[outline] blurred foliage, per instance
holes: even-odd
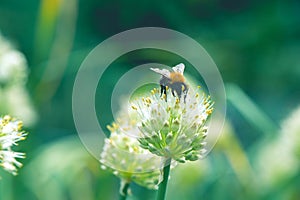
[[[15,199],[115,199],[118,191],[119,183],[115,177],[101,170],[98,161],[89,155],[78,140],[72,117],[72,89],[77,70],[88,52],[105,39],[115,34],[128,29],[147,26],[158,26],[174,29],[190,36],[202,44],[217,64],[227,86],[228,98],[227,127],[213,152],[203,161],[177,167],[171,173],[171,179],[167,195],[169,199],[300,199],[299,157],[293,156],[293,152],[287,151],[290,144],[283,144],[282,134],[288,133],[290,129],[286,127],[281,132],[280,123],[299,105],[300,93],[300,62],[299,58],[300,46],[300,2],[296,0],[268,0],[262,1],[238,0],[194,0],[167,2],[155,0],[149,1],[131,1],[117,2],[112,1],[80,0],[30,0],[26,1],[2,0],[0,4],[0,30],[3,36],[10,41],[12,48],[22,52],[27,82],[17,83],[18,87],[10,86],[12,92],[8,92],[8,86],[0,85],[0,116],[8,112],[12,114],[24,109],[20,114],[29,113],[21,120],[26,121],[31,112],[32,122],[25,126],[30,135],[20,148],[28,154],[17,178],[1,172],[0,189],[0,199],[10,200]],[[100,124],[105,126],[113,120],[109,105],[113,87],[124,72],[139,64],[154,62],[170,65],[182,62],[181,58],[169,53],[149,49],[142,52],[134,51],[120,57],[106,70],[97,91],[96,98]],[[134,196],[130,199],[152,199],[155,192],[133,185],[132,190]],[[272,160],[278,160],[284,163],[291,163],[292,172],[281,171]],[[272,179],[264,179],[263,172],[270,168],[281,174],[278,178],[272,175]],[[0,48],[6,43],[1,39]],[[188,67],[187,74],[194,74]],[[298,159],[292,162],[287,162],[288,159]],[[17,109],[16,105],[25,105]],[[299,146],[299,140],[293,141]],[[269,159],[258,158],[264,156]]]

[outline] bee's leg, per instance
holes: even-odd
[[[160,85],[161,87],[161,92],[160,96],[161,98],[163,93],[165,95],[165,99],[167,102],[167,95],[166,90],[166,86],[162,85]]]
[[[172,94],[174,98],[175,96],[174,89],[172,89]]]
[[[160,84],[161,88],[160,93],[160,97],[161,97],[165,89],[165,86],[161,85]]]
[[[188,91],[188,88],[186,84],[184,84],[184,91],[183,89],[184,97],[184,103],[186,103],[186,99]]]
[[[166,86],[164,86],[164,90],[165,100],[167,103],[167,91]]]

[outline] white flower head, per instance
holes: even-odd
[[[30,99],[29,95],[25,86],[28,74],[28,68],[26,59],[23,53],[14,48],[14,46],[6,39],[0,34],[0,113],[9,113],[20,118],[24,119],[24,125],[29,126],[36,122],[36,113]]]
[[[155,88],[149,96],[137,99],[132,102],[132,109],[138,113],[138,126],[140,130],[139,140],[141,147],[148,150],[156,155],[174,159],[179,162],[192,161],[199,159],[201,155],[205,150],[205,139],[207,131],[206,122],[213,109],[210,97],[205,95],[198,87],[195,91],[191,87],[187,94],[186,99],[174,97],[169,94],[170,97],[167,101],[164,97],[160,97],[160,92]]]
[[[24,153],[14,152],[12,149],[13,146],[17,145],[17,141],[18,142],[25,139],[27,134],[26,133],[22,131],[22,122],[18,120],[16,120],[7,115],[3,117],[0,117],[0,166],[1,166],[6,170],[15,175],[17,174],[17,167],[21,167],[22,165],[21,163],[16,160],[16,158],[24,158],[25,154]]]
[[[5,84],[13,82],[24,82],[25,79],[27,75],[27,63],[25,57],[21,52],[14,50],[14,49],[10,43],[6,40],[0,35],[0,83],[5,83]]]
[[[134,116],[128,117],[128,112],[120,112],[118,120],[108,127],[111,133],[109,138],[105,139],[105,143],[102,152],[100,156],[100,161],[102,165],[102,169],[106,169],[110,170],[113,174],[121,178],[123,182],[128,182],[132,181],[142,186],[146,187],[150,189],[157,189],[158,185],[161,181],[161,174],[160,170],[161,166],[161,158],[140,147],[139,143],[135,136],[137,135],[139,131],[135,123]]]

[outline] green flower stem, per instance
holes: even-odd
[[[163,172],[163,181],[160,183],[158,191],[156,200],[164,200],[165,198],[165,197],[167,186],[168,181],[169,177],[170,168],[171,162],[171,158],[166,158],[164,165]]]
[[[127,196],[130,183],[131,182],[125,182],[121,189],[119,197],[119,200],[126,200]]]

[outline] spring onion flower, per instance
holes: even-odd
[[[105,143],[100,158],[101,168],[106,170],[107,169],[120,178],[121,178],[121,187],[120,192],[122,193],[124,185],[133,181],[134,182],[144,187],[151,189],[157,189],[159,184],[161,180],[161,173],[159,169],[161,168],[161,159],[157,156],[152,154],[147,150],[141,148],[138,141],[135,136],[137,135],[139,131],[133,119],[134,118],[126,117],[124,112],[123,115],[118,117],[118,120],[107,127],[111,131],[110,137],[105,139]]]
[[[23,131],[22,130],[22,122],[18,120],[16,120],[7,115],[3,117],[0,117],[0,166],[4,168],[7,171],[14,175],[17,175],[17,168],[21,167],[22,165],[23,164],[18,161],[17,162],[17,158],[25,158],[25,154],[24,153],[16,152],[12,151],[12,147],[17,145],[18,142],[25,139],[27,134]]]
[[[27,90],[25,86],[29,72],[26,59],[23,53],[19,51],[5,38],[0,34],[0,113],[9,113],[14,116],[17,116],[23,119],[24,124],[27,126],[31,126],[36,122],[37,116],[33,106],[29,95]]]
[[[0,34],[0,84],[4,84],[6,85],[10,84],[23,83],[26,81],[27,73],[27,63],[24,55],[20,52],[14,49],[10,43]]]
[[[169,97],[166,102],[165,96],[160,97],[160,92],[156,89],[152,90],[148,96],[139,98],[132,102],[132,109],[136,111],[138,115],[138,126],[140,130],[140,134],[138,139],[141,147],[148,150],[152,153],[156,155],[183,163],[187,161],[193,161],[198,160],[205,151],[205,140],[207,133],[207,127],[205,124],[213,110],[211,101],[209,96],[207,96],[198,88],[196,89],[190,88],[185,101],[175,97]]]

